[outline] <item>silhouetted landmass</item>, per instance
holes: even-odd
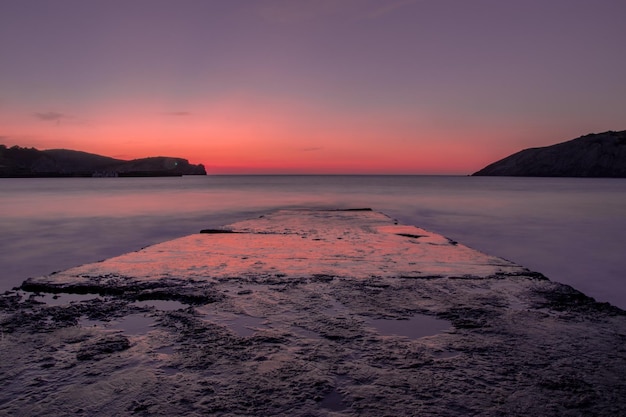
[[[4,145],[0,145],[0,177],[118,177],[157,176],[207,175],[203,164],[190,164],[186,159],[171,157],[153,157],[137,159],[127,161],[84,152],[64,149],[40,150],[15,146],[8,148]]]
[[[545,147],[526,149],[493,163],[473,174],[475,176],[516,176],[549,177],[607,177],[622,178],[626,177],[626,131],[609,131],[598,134],[590,134],[568,141]]]

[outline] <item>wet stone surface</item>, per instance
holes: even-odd
[[[289,210],[268,215],[164,243],[108,260],[29,280],[20,289],[0,295],[0,415],[169,416],[173,415],[398,416],[494,416],[596,416],[626,415],[626,319],[624,312],[505,260],[483,254],[415,226],[400,225],[383,214],[367,210],[339,211]]]

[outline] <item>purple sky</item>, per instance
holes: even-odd
[[[313,172],[470,173],[488,163],[526,147],[550,145],[588,133],[626,129],[626,0],[497,0],[0,0],[0,143],[41,148],[63,147],[122,157],[169,154],[204,163],[215,172]]]

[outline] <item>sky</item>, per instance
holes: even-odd
[[[153,156],[177,156],[205,165],[208,174],[469,174],[498,159],[525,148],[550,145],[590,133],[626,129],[626,0],[0,0],[0,143],[44,149],[67,148],[125,159]]]

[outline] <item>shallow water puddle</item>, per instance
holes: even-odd
[[[291,326],[291,329],[295,334],[304,338],[311,339],[321,339],[321,338],[320,334],[306,329],[298,326]]]
[[[183,309],[185,309],[189,306],[178,301],[172,300],[144,300],[142,301],[137,301],[132,304],[138,307],[153,307],[158,310],[163,311],[173,311]]]
[[[156,353],[166,355],[171,355],[175,353],[174,348],[173,346],[163,346],[165,347],[161,347],[155,350]]]
[[[347,379],[345,375],[338,375],[335,379],[335,384],[329,392],[325,394],[325,395],[319,403],[320,407],[333,411],[342,411],[349,407],[344,400],[344,397],[337,388],[337,386],[341,386]]]
[[[328,313],[335,315],[339,314],[350,313],[350,310],[342,303],[336,299],[332,298],[328,301],[328,302],[330,306],[326,311]]]
[[[453,358],[457,357],[461,355],[461,353],[457,351],[444,351],[442,352],[437,352],[433,354],[434,358],[438,360],[444,360]]]
[[[161,367],[161,372],[162,370],[164,374],[169,376],[174,375],[180,372],[180,370],[176,368],[170,367]]]
[[[325,408],[332,411],[341,411],[346,409],[347,405],[344,402],[342,396],[334,387],[330,392],[326,394],[320,402],[320,407]]]
[[[265,319],[261,318],[243,315],[239,315],[235,317],[220,322],[224,324],[240,336],[245,337],[253,335],[259,328],[267,328],[262,325]]]
[[[369,326],[374,327],[382,336],[402,336],[412,339],[416,339],[428,336],[439,334],[451,328],[451,324],[449,321],[438,319],[434,317],[420,314],[404,320],[386,319],[367,319],[366,322]]]
[[[125,334],[134,335],[142,334],[147,333],[151,330],[155,322],[154,318],[147,316],[138,314],[134,314],[125,317],[120,321],[112,325],[111,329],[117,329],[122,330]]]
[[[55,294],[49,293],[42,293],[41,295],[37,295],[36,298],[40,301],[45,303],[49,306],[58,306],[67,305],[73,302],[79,302],[86,301],[99,298],[99,294],[84,294],[62,293]]]
[[[259,330],[267,329],[270,328],[263,324],[267,320],[264,318],[256,317],[244,314],[238,314],[219,312],[217,312],[200,307],[196,310],[203,315],[202,319],[215,324],[226,327],[241,337],[247,337],[252,335]]]
[[[133,314],[124,317],[120,320],[115,322],[109,322],[97,320],[83,319],[79,320],[79,325],[86,328],[95,327],[113,330],[120,330],[129,335],[138,335],[148,333],[152,328],[155,323],[154,318],[139,314]]]

